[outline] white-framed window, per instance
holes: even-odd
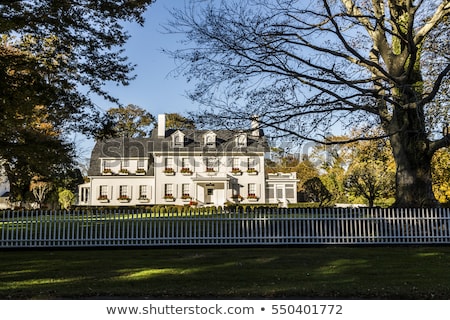
[[[99,188],[99,200],[104,200],[108,199],[108,186],[106,185],[100,185]]]
[[[255,183],[252,183],[248,184],[248,194],[251,195],[255,195],[256,197],[256,185]]]
[[[293,184],[286,184],[286,198],[295,198],[295,188]]]
[[[183,138],[181,135],[176,135],[174,138],[174,146],[178,147],[182,147],[184,143],[183,142],[184,139]]]
[[[268,189],[268,198],[272,199],[275,198],[275,189],[274,185],[269,185],[267,191]]]
[[[128,186],[126,185],[120,185],[119,188],[119,197],[128,197]]]
[[[103,170],[107,169],[110,170],[112,166],[112,161],[110,160],[103,160],[102,163]]]
[[[108,194],[108,186],[106,185],[101,185],[100,187],[99,194],[100,192],[100,196],[107,196]]]
[[[205,136],[204,138],[204,142],[205,146],[212,147],[214,147],[216,144],[216,134],[212,132],[208,132]]]
[[[89,200],[89,198],[90,188],[86,187],[82,187],[81,190],[80,201],[83,202],[88,202]]]
[[[236,138],[236,146],[239,147],[243,147],[247,146],[247,138],[246,134],[242,133],[243,134],[239,134]]]
[[[209,146],[213,146],[215,144],[214,137],[210,135],[209,134],[206,138],[206,145]]]
[[[140,185],[139,188],[139,199],[148,199],[148,189],[147,185]]]
[[[182,195],[185,196],[190,196],[190,184],[182,184]]]
[[[137,168],[140,169],[145,169],[145,160],[141,159],[140,158],[137,162]]]
[[[207,157],[205,160],[205,164],[207,172],[208,171],[217,171],[218,169],[218,162],[219,164],[218,158],[214,157]]]
[[[129,166],[129,160],[127,159],[123,159],[125,160],[122,160],[121,164],[122,168],[128,168]]]
[[[172,136],[172,139],[173,147],[184,147],[184,139],[185,135],[180,131],[176,131]]]
[[[181,161],[181,167],[184,168],[190,168],[189,158],[182,158]]]
[[[233,158],[232,161],[232,168],[240,169],[241,164],[240,163],[240,158]]]
[[[276,197],[280,199],[284,198],[284,185],[279,184],[277,185],[276,186]]]
[[[165,168],[173,168],[173,158],[165,158]]]
[[[164,196],[168,197],[169,196],[174,196],[173,191],[173,184],[165,184],[164,187]]]
[[[248,158],[248,169],[256,169],[256,158]]]

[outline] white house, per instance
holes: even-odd
[[[263,133],[258,127],[257,122],[253,121],[251,130],[236,132],[225,130],[165,130],[165,114],[158,115],[158,126],[150,138],[123,138],[98,141],[92,151],[88,182],[79,186],[79,206],[119,206],[165,204],[181,205],[186,204],[223,206],[226,202],[247,204],[252,203],[260,204],[275,203],[285,206],[289,203],[296,202],[296,173],[266,175],[264,168],[264,156],[268,149],[268,145]]]
[[[9,201],[10,184],[7,176],[2,166],[0,166],[0,209],[7,209],[11,207],[11,203]]]

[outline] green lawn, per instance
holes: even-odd
[[[107,297],[133,298],[292,298],[362,298],[391,299],[395,298],[424,299],[450,299],[450,247],[321,247],[317,248],[235,248],[145,249],[71,250],[0,251],[0,299],[35,299]]]

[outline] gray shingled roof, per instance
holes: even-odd
[[[261,131],[259,136],[254,136],[247,134],[247,147],[236,147],[235,138],[238,132],[226,130],[202,130],[187,129],[185,130],[180,130],[185,136],[184,147],[174,147],[172,143],[172,134],[178,130],[167,130],[165,137],[158,137],[155,129],[152,136],[148,138],[119,138],[97,141],[91,153],[90,167],[88,173],[90,175],[96,175],[101,171],[99,158],[148,158],[150,153],[154,152],[187,151],[197,152],[201,151],[206,153],[211,152],[229,152],[233,151],[240,152],[265,152],[269,149],[267,141]],[[204,135],[211,131],[216,134],[216,145],[212,147],[205,146],[203,141]]]
[[[90,166],[88,171],[88,175],[97,175],[101,171],[99,158],[147,158],[150,151],[152,151],[152,145],[151,138],[119,138],[97,141],[91,153]]]

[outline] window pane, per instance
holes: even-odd
[[[277,193],[276,191],[277,195],[277,198],[283,198],[283,187],[281,186],[277,186]]]
[[[107,196],[107,187],[106,185],[102,185],[101,187],[100,185],[100,195],[103,196]]]
[[[166,158],[165,161],[165,167],[168,168],[172,168],[173,166],[173,159],[171,158]]]
[[[111,167],[111,161],[109,160],[105,160],[104,159],[103,164],[104,169],[110,169]]]
[[[248,158],[248,168],[255,168],[256,162],[254,158]]]
[[[127,196],[128,189],[127,186],[123,185],[119,187],[119,195],[122,196]]]
[[[294,189],[288,188],[286,188],[286,197],[289,198],[294,198]]]
[[[164,187],[165,192],[165,195],[172,195],[173,193],[173,191],[172,184],[165,184],[165,189]]]

